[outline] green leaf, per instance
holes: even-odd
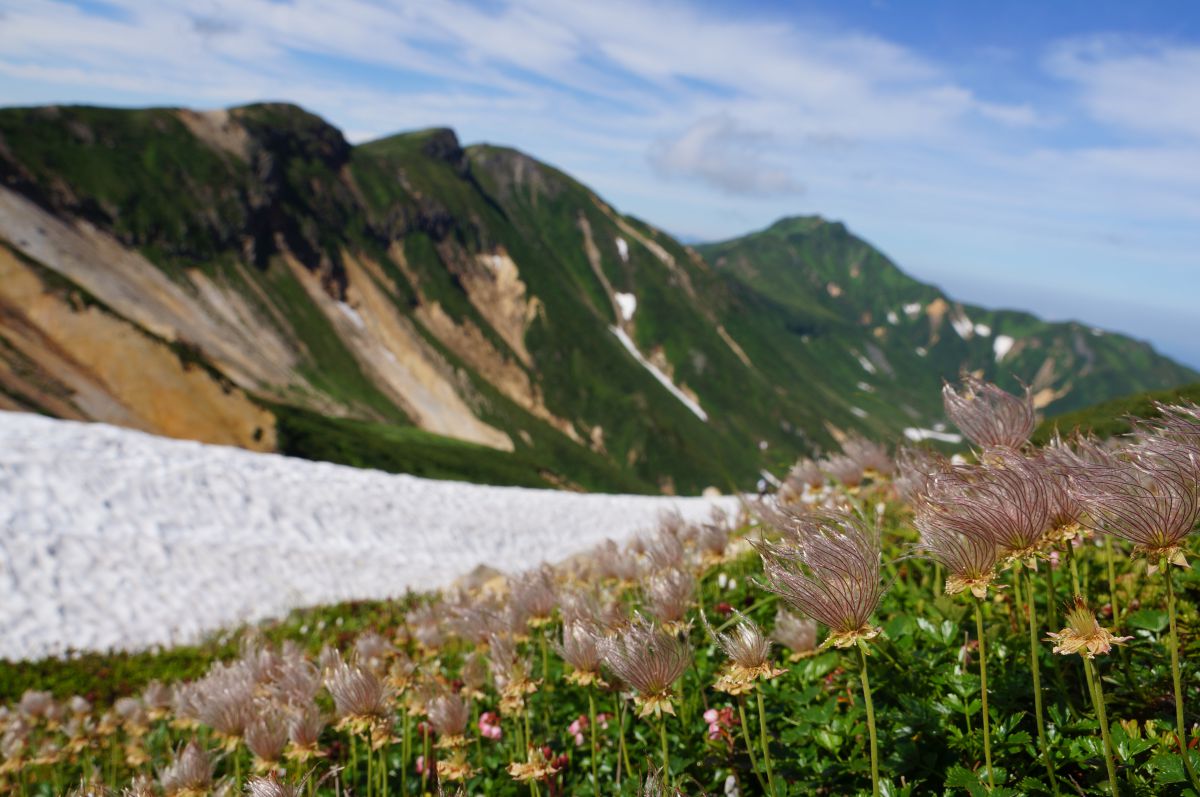
[[[1165,611],[1142,609],[1126,617],[1129,625],[1135,628],[1151,631],[1157,634],[1162,632],[1169,626],[1169,617]]]

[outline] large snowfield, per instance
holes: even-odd
[[[655,527],[662,512],[677,510],[688,520],[706,518],[714,504],[735,511],[737,498],[699,499],[570,493],[428,480],[163,438],[109,426],[58,421],[27,414],[0,412],[0,658],[33,658],[78,649],[137,648],[195,640],[212,631],[283,614],[291,608],[357,598],[382,598],[445,585],[483,563],[508,573],[567,557],[609,537],[619,540]]]

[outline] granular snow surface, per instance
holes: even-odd
[[[662,513],[676,509],[689,521],[706,518],[714,505],[735,511],[737,498],[677,498],[573,493],[437,481],[168,439],[104,425],[58,421],[27,414],[0,412],[0,658],[33,658],[73,649],[132,649],[195,640],[212,631],[283,614],[291,608],[354,599],[379,598],[444,586],[483,563],[508,573],[567,557],[611,537],[618,540],[655,527]]]

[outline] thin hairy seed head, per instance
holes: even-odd
[[[407,612],[405,616],[406,625],[414,639],[424,648],[434,650],[441,648],[445,642],[445,633],[442,626],[443,614],[441,610],[431,604],[426,604],[415,607]]]
[[[157,792],[150,777],[143,774],[135,777],[121,792],[121,797],[157,797]]]
[[[78,784],[72,788],[67,792],[66,797],[113,797],[114,793],[103,783],[98,780],[99,775],[93,775],[93,778],[81,778]]]
[[[470,709],[468,703],[460,695],[453,693],[445,693],[436,696],[430,700],[427,706],[427,712],[430,722],[439,735],[445,737],[457,737],[463,735],[470,719]]]
[[[978,598],[985,597],[988,586],[993,582],[999,562],[1000,552],[992,536],[986,532],[966,533],[963,528],[974,528],[976,509],[957,500],[953,492],[944,499],[936,488],[931,495],[921,496],[916,499],[914,524],[921,535],[917,550],[935,559],[947,569],[946,593],[953,594],[969,589]],[[990,529],[991,518],[985,520]]]
[[[1050,485],[1043,472],[1018,453],[1004,449],[985,450],[982,464],[956,466],[935,476],[928,492],[921,501],[926,519],[937,516],[937,525],[968,537],[989,540],[998,548],[1002,558],[1024,559],[1035,554],[1043,544],[1050,521]]]
[[[671,689],[691,663],[691,649],[686,640],[670,634],[638,616],[633,623],[616,637],[602,640],[601,648],[605,665],[619,680],[634,688],[642,705],[642,715],[659,710],[674,713],[670,705]]]
[[[811,618],[801,616],[780,607],[777,611],[771,636],[773,640],[792,651],[794,655],[802,656],[813,652],[817,645],[817,622]]]
[[[209,756],[197,742],[192,740],[180,751],[176,753],[171,763],[159,773],[159,781],[166,797],[187,794],[205,794],[211,788],[213,780],[213,764]]]
[[[147,684],[142,693],[142,702],[149,709],[153,711],[163,711],[170,708],[173,698],[173,688],[156,680]]]
[[[580,622],[571,622],[563,626],[561,643],[556,643],[556,648],[561,658],[571,666],[577,673],[592,674],[598,673],[602,659],[599,645],[601,636],[593,626]]]
[[[303,706],[295,706],[291,708],[287,723],[288,737],[290,742],[299,749],[315,749],[326,724],[326,720],[317,705],[311,703]]]
[[[850,646],[860,639],[870,639],[879,632],[869,624],[870,617],[877,608],[885,590],[881,580],[881,540],[877,529],[857,516],[830,510],[806,513],[807,527],[802,534],[787,536],[779,543],[761,541],[755,544],[763,560],[767,589],[777,594],[799,611],[829,626],[832,634],[826,643],[842,647]]]
[[[645,590],[644,605],[648,612],[663,625],[674,625],[682,622],[691,607],[695,593],[696,579],[689,571],[671,569],[659,572],[652,576]]]
[[[712,558],[719,558],[724,556],[729,544],[731,530],[724,524],[707,523],[702,525],[698,532],[696,542],[701,551]]]
[[[371,671],[357,665],[348,663],[339,659],[331,667],[325,677],[326,687],[334,701],[336,714],[340,720],[364,720],[380,718],[388,714],[389,691],[385,683]]]
[[[730,632],[720,632],[710,627],[706,615],[700,614],[709,633],[726,656],[735,664],[748,670],[754,670],[770,663],[771,642],[754,621],[735,610],[737,622]]]
[[[906,446],[899,450],[896,457],[897,473],[893,481],[894,488],[901,499],[911,502],[928,490],[930,481],[935,474],[950,467],[950,463],[943,456],[927,448]]]
[[[683,568],[685,560],[685,549],[676,529],[669,530],[664,529],[646,545],[645,553],[651,571],[662,571]]]
[[[558,597],[553,570],[546,564],[538,568],[521,574],[510,582],[510,604],[531,623],[543,623],[551,618],[558,603]]]
[[[857,461],[851,457],[843,454],[835,454],[822,459],[819,464],[824,472],[844,486],[850,488],[858,486],[862,481],[864,474],[863,466]]]
[[[608,579],[629,582],[636,580],[639,570],[639,566],[636,554],[631,551],[623,550],[614,540],[608,539],[591,550],[590,557],[592,575],[599,580]]]
[[[395,654],[395,648],[376,631],[367,631],[358,636],[354,644],[354,658],[355,662],[377,673],[386,672],[388,659]]]
[[[246,797],[298,797],[298,790],[293,786],[281,782],[275,773],[271,773],[268,777],[251,776],[246,784]]]
[[[888,454],[887,449],[884,445],[858,436],[854,436],[845,440],[841,446],[844,454],[856,462],[865,472],[872,473],[882,476],[891,476],[894,472],[895,466]]]
[[[943,400],[946,414],[968,439],[982,447],[1019,448],[1027,442],[1036,424],[1036,414],[1030,389],[1026,386],[1023,396],[1015,396],[994,385],[967,374],[962,380],[961,388],[957,391],[948,383],[943,386]]]
[[[192,699],[196,712],[196,719],[228,738],[239,737],[254,715],[254,698],[258,687],[253,666],[244,659],[239,659],[229,663],[215,663],[202,679],[194,684],[195,688]]]
[[[1158,436],[1172,440],[1189,447],[1200,455],[1200,406],[1190,403],[1171,405],[1155,402],[1155,408],[1159,414],[1158,418],[1144,422],[1142,426],[1150,429]]]
[[[297,655],[285,657],[268,688],[276,701],[288,705],[303,705],[311,703],[316,697],[321,687],[321,676],[316,666],[311,662]]]
[[[503,692],[514,684],[519,685],[529,681],[533,670],[529,660],[518,652],[516,645],[510,636],[493,635],[489,642],[490,655],[489,666],[498,692]]]
[[[1109,464],[1081,467],[1072,474],[1072,491],[1086,509],[1085,524],[1096,530],[1111,534],[1133,543],[1137,551],[1152,559],[1163,557],[1177,564],[1186,564],[1181,550],[1185,540],[1200,520],[1200,457],[1188,446],[1168,438],[1154,437],[1126,449]]]
[[[785,480],[785,485],[791,490],[798,494],[803,493],[806,488],[812,490],[818,489],[824,485],[825,477],[818,463],[809,458],[801,458],[792,466]]]
[[[245,729],[244,740],[247,747],[258,760],[268,763],[275,763],[281,758],[288,741],[287,719],[283,712],[273,704],[259,702],[256,717],[250,721]]]

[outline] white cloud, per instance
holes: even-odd
[[[802,188],[787,169],[768,160],[773,143],[769,134],[747,130],[727,115],[717,115],[698,121],[677,138],[657,141],[650,149],[649,157],[654,169],[665,176],[697,179],[729,194],[772,195],[801,193]]]
[[[1129,130],[1169,137],[1200,139],[1200,46],[1186,45],[1116,36],[1092,36],[1064,41],[1053,48],[1047,58],[1047,68],[1055,75],[1076,84],[1081,92],[1081,101],[1089,113],[1099,120]]]

